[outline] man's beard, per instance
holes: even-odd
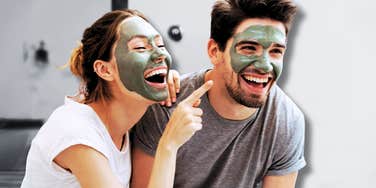
[[[252,108],[259,108],[263,106],[267,98],[267,94],[266,96],[262,96],[253,94],[247,95],[242,91],[239,80],[239,77],[236,78],[238,78],[236,84],[232,85],[231,83],[234,83],[230,79],[226,79],[224,76],[225,81],[225,85],[228,92],[231,97],[237,102],[242,105]]]

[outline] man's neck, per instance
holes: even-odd
[[[227,90],[224,84],[220,82],[224,82],[222,77],[218,77],[220,76],[214,72],[216,70],[209,70],[205,75],[204,80],[206,81],[211,80],[215,81],[213,86],[208,92],[209,103],[219,115],[226,119],[235,120],[243,120],[248,118],[254,114],[257,110],[257,108],[250,108],[240,104],[237,102],[229,95]]]

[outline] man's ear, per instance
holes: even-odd
[[[208,42],[207,48],[207,52],[212,64],[214,65],[218,65],[219,63],[223,62],[223,52],[220,50],[218,45],[216,41],[213,40],[215,39],[210,39]]]
[[[112,62],[109,62],[101,60],[96,60],[93,64],[94,71],[95,71],[98,76],[107,81],[113,81],[115,77],[115,72],[114,68],[111,63]]]

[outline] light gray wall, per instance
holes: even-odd
[[[1,25],[0,38],[0,55],[2,70],[0,77],[0,118],[45,118],[58,106],[62,104],[65,95],[72,95],[76,92],[78,83],[76,79],[72,77],[68,69],[62,70],[58,70],[58,66],[64,65],[69,59],[71,50],[75,47],[80,39],[84,29],[98,17],[111,9],[111,1],[71,0],[58,1],[40,0],[26,0],[22,1],[2,0],[0,8],[0,21]],[[40,40],[44,40],[49,54],[49,65],[45,67],[36,67],[33,57]]]
[[[129,8],[135,9],[139,10],[146,15],[162,35],[169,50],[172,54],[173,60],[173,64],[178,65],[178,68],[181,73],[186,73],[198,70],[204,68],[210,67],[210,63],[206,51],[207,38],[209,38],[210,30],[210,11],[215,0],[195,1],[159,0],[157,1],[143,0],[134,0],[129,2]],[[168,36],[168,28],[173,25],[178,25],[182,28],[183,36],[182,40],[178,42],[171,40]]]
[[[308,165],[302,172],[297,187],[312,188],[351,188],[355,187],[370,188],[376,187],[376,165],[372,163],[376,157],[375,136],[376,127],[373,119],[376,93],[374,73],[376,55],[373,51],[376,40],[374,36],[376,26],[374,21],[376,2],[364,0],[353,2],[338,0],[299,0],[300,11],[293,29],[290,34],[288,50],[283,76],[279,83],[306,114],[306,154]],[[1,31],[0,40],[0,54],[2,69],[0,76],[0,117],[40,117],[50,113],[54,107],[62,103],[62,97],[75,91],[76,85],[67,73],[55,70],[54,66],[64,64],[68,58],[70,50],[75,46],[84,28],[105,11],[110,9],[110,2],[98,1],[58,1],[38,0],[20,2],[8,0],[1,3],[0,10]],[[184,1],[162,0],[157,1],[136,0],[128,2],[130,7],[140,9],[158,26],[180,66],[183,73],[210,66],[206,53],[206,44],[209,34],[209,14],[213,0],[207,1],[198,0]],[[40,39],[44,39],[50,52],[51,62],[49,70],[32,78],[33,72],[43,72],[43,70],[34,70],[29,60],[23,62],[23,43],[28,47],[30,56],[30,46],[36,45]],[[169,41],[166,32],[170,24],[182,24],[184,37],[180,43]],[[51,6],[56,8],[53,10],[47,10]]]
[[[372,1],[361,0],[355,2],[351,1],[335,0],[330,1],[320,0],[311,1],[307,0],[300,0],[299,4],[303,14],[297,33],[294,39],[294,45],[289,67],[285,89],[290,96],[301,106],[307,117],[307,153],[309,168],[304,171],[304,187],[311,188],[342,188],[361,187],[367,188],[376,187],[376,166],[372,163],[376,156],[376,150],[374,146],[376,139],[373,135],[376,129],[372,116],[375,112],[374,106],[376,106],[374,76],[373,72],[376,67],[375,60],[376,54],[372,52],[376,40],[374,36],[376,26],[373,20],[375,16],[374,8],[376,3]]]

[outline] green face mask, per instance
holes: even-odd
[[[286,35],[278,29],[271,26],[254,25],[249,27],[241,33],[234,35],[233,39],[233,43],[230,50],[231,62],[232,67],[235,72],[238,73],[245,68],[253,64],[255,68],[262,70],[266,72],[274,71],[275,75],[275,79],[277,80],[281,74],[282,70],[283,64],[282,62],[274,62],[270,60],[268,53],[266,49],[270,47],[272,43],[280,44],[285,46],[286,40]],[[237,53],[236,49],[236,45],[244,41],[253,41],[259,44],[263,47],[263,51],[261,55],[252,55],[248,56]]]
[[[158,68],[167,67],[168,71],[171,63],[171,56],[164,47],[158,47],[155,43],[155,38],[160,35],[150,24],[143,19],[135,16],[136,17],[127,18],[120,26],[120,37],[115,50],[115,55],[117,62],[121,81],[128,90],[133,91],[148,99],[155,101],[164,101],[168,96],[168,92],[167,87],[155,87],[146,80],[144,75],[145,71],[150,72],[150,71],[155,72]],[[128,42],[134,37],[142,37],[146,39],[151,48],[141,52],[131,51],[128,47]],[[164,56],[165,57],[163,62],[156,62],[157,59]],[[159,78],[159,84],[165,81],[165,76]]]

